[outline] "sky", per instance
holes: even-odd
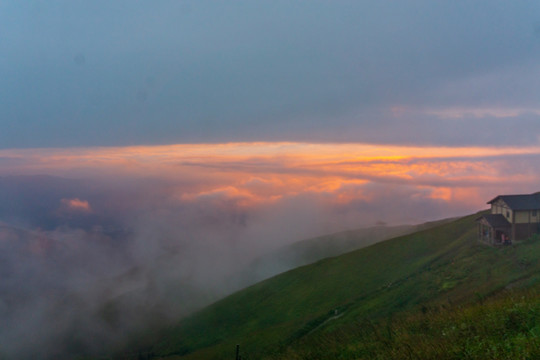
[[[98,352],[122,342],[121,336],[158,321],[174,320],[247,284],[240,276],[254,261],[296,241],[345,230],[384,225],[413,224],[474,213],[487,207],[486,202],[500,194],[540,192],[540,3],[536,1],[420,1],[284,1],[135,1],[14,1],[0,0],[0,295],[0,357],[53,359]],[[102,314],[105,305],[120,304],[113,321]],[[259,274],[261,279],[287,269],[277,263],[273,273]]]
[[[1,120],[0,148],[151,145],[156,144],[248,142],[259,141],[350,142],[416,145],[534,145],[538,143],[540,107],[539,101],[540,7],[537,1],[368,1],[113,1],[4,1],[0,1],[0,106]]]
[[[0,175],[41,174],[71,178],[108,176],[112,179],[130,171],[163,180],[170,178],[171,168],[160,164],[149,170],[146,164],[166,152],[186,177],[194,178],[204,169],[215,185],[200,185],[208,192],[238,186],[231,179],[261,178],[276,186],[266,201],[288,195],[299,183],[312,188],[326,188],[330,177],[335,189],[350,187],[352,182],[397,188],[414,186],[428,198],[446,199],[450,210],[433,213],[431,217],[456,215],[458,202],[464,212],[483,207],[486,200],[501,192],[526,192],[538,190],[520,179],[535,177],[525,164],[536,161],[535,148],[540,146],[540,61],[540,4],[535,1],[358,1],[95,1],[0,1]],[[439,154],[467,157],[475,172],[467,174],[467,189],[458,169],[449,170],[447,160],[431,156],[434,149]],[[389,223],[430,220],[425,215],[394,217],[382,209]],[[493,164],[492,149],[498,149],[497,155],[520,160]],[[382,166],[356,159],[381,157]],[[420,172],[416,158],[431,158]],[[189,160],[194,148],[206,157]],[[344,165],[354,153],[354,171]],[[308,160],[331,156],[330,164]],[[235,149],[246,154],[220,153],[224,149]],[[483,189],[476,197],[457,196]],[[59,157],[66,161],[51,165]],[[311,172],[310,186],[304,184]],[[74,159],[82,163],[75,170]],[[227,162],[230,171],[221,171]]]

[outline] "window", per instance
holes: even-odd
[[[532,210],[532,217],[536,217],[537,215],[537,210]]]
[[[509,218],[510,218],[510,214],[509,211],[506,211],[506,217]]]

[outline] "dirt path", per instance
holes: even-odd
[[[314,328],[305,335],[308,335],[314,332],[326,324],[330,321],[334,320],[338,318],[339,318],[345,314],[343,311],[342,313],[335,315],[332,316],[327,319],[316,327]]]

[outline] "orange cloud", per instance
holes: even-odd
[[[61,199],[61,203],[63,204],[66,209],[77,212],[83,212],[88,213],[92,211],[92,210],[87,200],[81,200],[77,198],[67,199],[63,198],[65,199]]]
[[[179,183],[176,198],[186,201],[192,199],[229,198],[245,204],[257,204],[306,193],[319,193],[340,203],[369,197],[369,191],[362,188],[372,183],[413,187],[430,194],[429,198],[447,201],[480,201],[483,197],[472,197],[472,192],[490,191],[494,194],[502,189],[515,189],[520,192],[535,191],[540,175],[529,166],[525,172],[514,168],[514,162],[508,159],[524,156],[540,156],[540,147],[425,147],[366,144],[322,144],[276,142],[272,143],[187,144],[106,148],[47,149],[0,150],[0,158],[9,158],[10,168],[0,169],[0,173],[38,173],[74,177],[100,177],[130,180],[153,178],[173,184]],[[91,212],[91,208],[86,200],[74,199],[62,199],[63,206],[72,211]]]

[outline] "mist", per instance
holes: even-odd
[[[0,178],[2,201],[0,211],[3,221],[0,226],[1,281],[0,316],[0,350],[8,359],[23,358],[46,359],[111,351],[127,341],[139,331],[157,329],[252,282],[288,269],[277,263],[273,271],[254,278],[252,273],[242,273],[255,259],[295,241],[351,227],[349,209],[324,207],[324,200],[306,194],[259,207],[246,204],[243,195],[224,190],[203,194],[197,199],[176,199],[177,188],[163,189],[163,184],[142,184],[125,189],[120,184],[93,182],[89,191],[88,182],[48,176],[17,176]]]

